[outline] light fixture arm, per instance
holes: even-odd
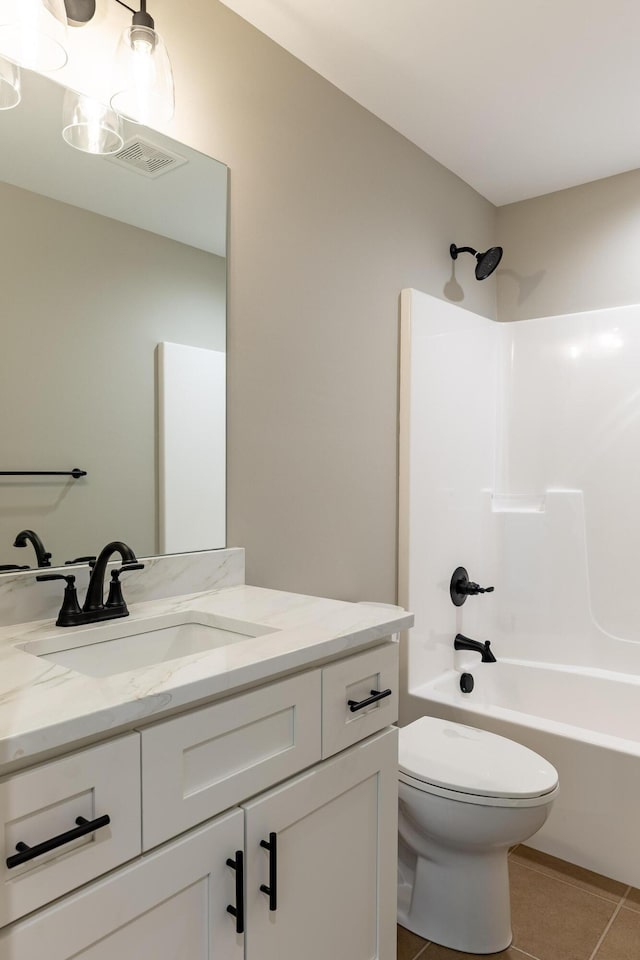
[[[71,25],[83,25],[93,19],[96,11],[96,0],[64,0],[65,7],[68,21]],[[138,11],[122,0],[115,0],[115,2],[122,6],[134,15],[134,24],[137,24],[153,28],[153,20],[146,11],[146,0],[140,0],[140,10]]]
[[[133,19],[133,25],[146,27],[153,30],[155,25],[153,19],[146,9],[146,0],[140,0],[140,11],[134,12]]]

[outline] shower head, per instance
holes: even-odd
[[[475,272],[476,280],[483,280],[487,278],[494,272],[501,260],[503,253],[503,248],[498,246],[492,247],[483,253],[479,253],[474,249],[470,247],[459,247],[451,243],[450,250],[450,256],[455,261],[460,252],[467,252],[473,254],[476,258],[477,262]]]

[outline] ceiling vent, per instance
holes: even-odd
[[[126,142],[121,150],[107,158],[110,161],[142,175],[150,179],[155,179],[189,162],[186,158],[159,147],[141,138],[136,138]]]

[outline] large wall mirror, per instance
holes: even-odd
[[[2,335],[0,350],[0,569],[39,565],[30,539],[25,547],[13,546],[21,530],[36,531],[54,566],[95,554],[112,538],[127,541],[139,557],[225,546],[225,403],[227,167],[147,128],[127,124],[124,154],[109,158],[85,154],[69,147],[60,136],[64,88],[50,80],[24,71],[21,104],[0,114],[1,141],[0,164]],[[79,478],[52,474],[76,468],[87,474]]]

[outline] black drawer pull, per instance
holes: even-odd
[[[349,700],[348,705],[352,713],[362,709],[387,697],[392,694],[392,690],[390,688],[382,691],[371,690],[371,697],[361,701]]]
[[[17,842],[16,847],[17,853],[7,858],[6,863],[8,869],[14,868],[37,857],[82,837],[94,832],[100,828],[106,826],[110,823],[110,818],[107,814],[92,821],[80,816],[76,818],[77,827],[32,847],[23,842]]]
[[[269,887],[262,883],[259,890],[269,896],[269,911],[277,911],[277,836],[275,832],[269,833],[269,841],[261,840],[260,846],[269,851]]]
[[[243,851],[237,850],[235,856],[235,861],[229,857],[226,861],[227,865],[236,871],[235,882],[236,905],[227,905],[227,912],[236,918],[236,933],[240,934],[244,933],[244,872]]]

